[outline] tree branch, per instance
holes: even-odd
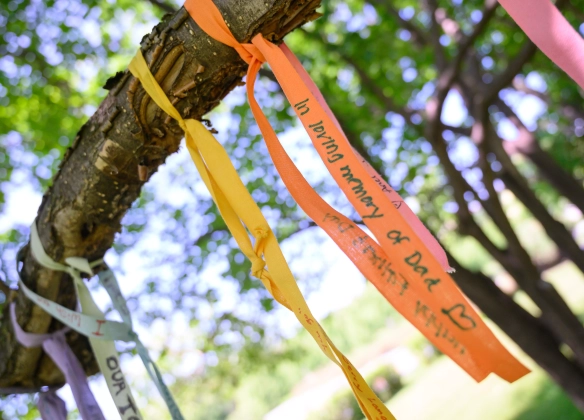
[[[524,80],[520,78],[514,78],[512,82],[512,86],[516,91],[537,97],[545,103],[549,103],[550,98],[547,94],[540,92],[530,88],[526,85]]]
[[[437,19],[438,5],[436,0],[423,0],[422,4],[430,18],[430,41],[433,47],[434,54],[435,56],[437,69],[440,71],[444,70],[447,64],[446,53],[445,49],[440,42],[441,33],[439,24]]]
[[[450,160],[444,139],[439,133],[440,136],[428,139],[432,144],[435,152],[440,160],[450,184],[453,188],[453,195],[458,206],[459,230],[462,234],[467,234],[473,237],[514,277],[522,274],[521,263],[515,259],[508,249],[503,250],[498,247],[489,238],[478,224],[469,210],[467,202],[464,196],[465,192],[472,192],[477,198],[478,196],[474,190]],[[481,200],[482,205],[493,220],[493,216],[488,210],[490,205]]]
[[[487,102],[491,102],[496,97],[500,91],[511,83],[516,75],[520,72],[522,68],[534,55],[538,48],[529,40],[527,40],[518,55],[510,61],[506,69],[496,77],[486,90],[485,98]],[[555,4],[557,8],[561,10],[566,4],[570,3],[566,0],[557,0]]]
[[[468,137],[471,135],[471,128],[467,127],[457,126],[451,126],[447,124],[441,124],[443,130],[447,130],[452,131],[452,132],[463,136]]]
[[[444,66],[442,71],[438,78],[436,91],[432,98],[428,101],[426,109],[428,116],[427,136],[435,137],[440,129],[441,125],[440,119],[446,98],[448,93],[459,76],[462,66],[463,61],[469,49],[475,41],[485,29],[495,13],[498,4],[498,0],[486,0],[485,7],[482,18],[474,28],[472,33],[468,36],[461,39],[457,54],[454,60],[449,64]],[[431,4],[435,4],[433,0],[427,0]]]
[[[517,282],[541,310],[543,319],[547,324],[551,332],[572,349],[580,365],[584,367],[584,328],[580,322],[554,287],[550,283],[542,287],[543,281],[541,275],[531,257],[521,243],[503,208],[497,192],[494,188],[495,175],[486,158],[488,152],[498,153],[492,148],[498,146],[491,140],[496,134],[490,122],[488,105],[480,95],[474,101],[475,106],[471,111],[475,121],[471,138],[478,148],[482,156],[482,161],[483,182],[489,194],[489,200],[483,200],[485,208],[499,228],[506,237],[511,251],[515,254],[521,263],[522,275],[514,276]],[[497,144],[501,149],[503,145]]]
[[[424,47],[430,43],[426,34],[423,30],[412,22],[413,21],[403,19],[400,15],[398,10],[388,1],[378,0],[369,0],[370,3],[378,7],[383,9],[386,13],[394,18],[397,22],[399,26],[408,31],[412,34],[412,39],[415,44],[419,47]]]
[[[0,279],[0,292],[2,292],[3,293],[5,297],[5,301],[8,300],[10,294],[12,290],[6,285],[2,279]]]
[[[514,142],[510,142],[501,140],[503,147],[507,154],[511,155],[516,152],[518,152],[529,158],[536,166],[544,178],[552,185],[565,197],[578,207],[583,214],[584,212],[584,188],[581,181],[579,181],[568,173],[547,153],[542,149],[537,140],[534,133],[528,130],[513,110],[503,100],[499,99],[494,103],[517,128],[519,133],[518,137]]]
[[[548,236],[558,247],[563,252],[573,261],[580,270],[584,273],[584,251],[582,251],[572,235],[564,225],[553,217],[531,189],[527,181],[515,166],[503,146],[504,141],[499,137],[489,120],[484,121],[485,127],[485,133],[482,145],[486,151],[493,152],[503,167],[503,172],[500,176],[509,190],[515,195],[541,224]],[[491,177],[494,176],[485,156],[483,160],[483,175]],[[535,142],[532,136],[531,141]],[[488,116],[488,111],[484,111]]]
[[[473,29],[473,31],[467,36],[462,37],[460,41],[456,57],[452,65],[454,69],[454,73],[453,78],[456,78],[460,70],[461,64],[469,49],[486,28],[491,19],[495,16],[495,13],[498,6],[498,0],[485,0],[485,7],[482,13],[482,18]]]
[[[493,101],[500,91],[511,84],[516,75],[520,72],[522,68],[535,54],[537,50],[536,46],[529,40],[527,40],[521,50],[514,58],[510,60],[505,70],[495,77],[492,82],[487,88],[486,91],[485,100],[489,102]]]
[[[183,134],[177,124],[169,119],[148,97],[137,80],[126,71],[118,74],[107,82],[106,87],[110,92],[96,112],[80,130],[72,146],[65,155],[51,187],[44,196],[36,221],[42,245],[51,258],[59,262],[71,256],[84,257],[91,261],[101,258],[112,245],[116,233],[120,231],[122,218],[139,194],[145,180],[154,173],[170,154],[177,151]],[[182,7],[176,14],[166,16],[142,42],[142,51],[154,75],[181,115],[186,118],[200,118],[216,106],[240,82],[248,67],[234,50],[210,38],[194,22]],[[242,42],[249,42],[256,33],[263,33],[276,42],[298,26],[317,17],[315,10],[320,4],[320,0],[215,0],[235,36]],[[62,376],[40,349],[24,349],[16,343],[10,323],[0,324],[0,387],[19,386],[30,388],[64,382]],[[76,299],[72,281],[67,275],[40,267],[33,258],[30,248],[25,247],[22,278],[26,285],[40,295],[73,309]],[[42,333],[59,328],[59,324],[19,292],[16,298],[18,322],[29,332]],[[75,352],[89,371],[95,372],[96,366],[87,340],[71,335]]]

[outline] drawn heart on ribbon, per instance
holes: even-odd
[[[473,318],[466,314],[466,306],[463,304],[457,304],[450,309],[442,309],[442,313],[448,316],[455,325],[463,331],[467,331],[472,329],[476,327],[476,323]]]

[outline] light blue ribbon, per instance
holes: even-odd
[[[113,272],[109,269],[99,273],[98,278],[100,283],[106,290],[112,302],[114,307],[120,315],[124,323],[129,327],[133,334],[137,352],[141,359],[148,373],[166,404],[173,420],[184,420],[184,419],[170,391],[166,385],[157,366],[149,355],[148,351],[139,339],[137,335],[133,330],[133,322],[125,299],[122,294],[116,278]]]

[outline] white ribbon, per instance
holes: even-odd
[[[102,259],[91,264],[85,259],[76,257],[70,257],[65,260],[68,265],[64,265],[54,261],[46,254],[39,237],[35,221],[31,227],[31,249],[34,257],[40,265],[53,270],[66,272],[73,278],[76,292],[81,306],[82,313],[69,310],[36,294],[26,287],[21,280],[20,284],[27,296],[61,322],[88,337],[100,369],[103,374],[110,393],[118,410],[122,420],[142,420],[136,404],[129,387],[121,370],[118,353],[112,340],[117,339],[128,341],[134,341],[133,334],[126,324],[112,321],[106,321],[105,316],[93,300],[89,291],[81,276],[81,272],[93,276],[92,267],[101,264]]]
[[[159,391],[167,406],[173,420],[184,420],[181,413],[168,388],[165,384],[158,368],[149,355],[148,351],[133,330],[133,324],[131,315],[114,274],[110,269],[98,274],[99,282],[106,290],[115,308],[122,318],[123,322],[105,320],[103,312],[96,306],[87,287],[81,277],[80,272],[93,276],[92,268],[102,263],[101,259],[90,264],[85,258],[73,257],[64,259],[68,265],[64,265],[56,262],[47,255],[42,246],[35,223],[31,228],[31,248],[34,258],[43,266],[50,269],[67,272],[73,278],[83,313],[73,311],[44,298],[33,292],[21,282],[21,286],[27,296],[59,321],[89,338],[101,370],[104,376],[113,399],[123,419],[141,419],[119,366],[119,360],[112,340],[119,340],[129,342],[135,342],[137,351],[150,377]],[[109,347],[104,349],[103,355],[98,355],[96,347],[101,349],[104,343],[109,343],[115,354],[111,352]],[[123,389],[127,389],[127,395],[122,394]],[[104,368],[99,359],[105,360]],[[107,372],[112,372],[108,379]]]

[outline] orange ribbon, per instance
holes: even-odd
[[[506,350],[482,320],[448,274],[444,272],[444,262],[439,262],[436,253],[431,251],[377,183],[352,148],[317,88],[293,54],[284,45],[280,48],[266,40],[259,34],[254,37],[251,44],[241,44],[233,36],[225,23],[221,14],[211,0],[187,0],[185,7],[198,25],[211,37],[234,48],[249,65],[247,80],[247,91],[252,111],[261,130],[274,163],[291,194],[300,206],[335,242],[396,309],[444,353],[450,357],[476,380],[480,381],[492,372],[512,383],[530,371]],[[254,97],[254,85],[260,66],[267,61],[330,173],[377,239],[378,243],[347,218],[332,208],[313,190],[286,153]]]

